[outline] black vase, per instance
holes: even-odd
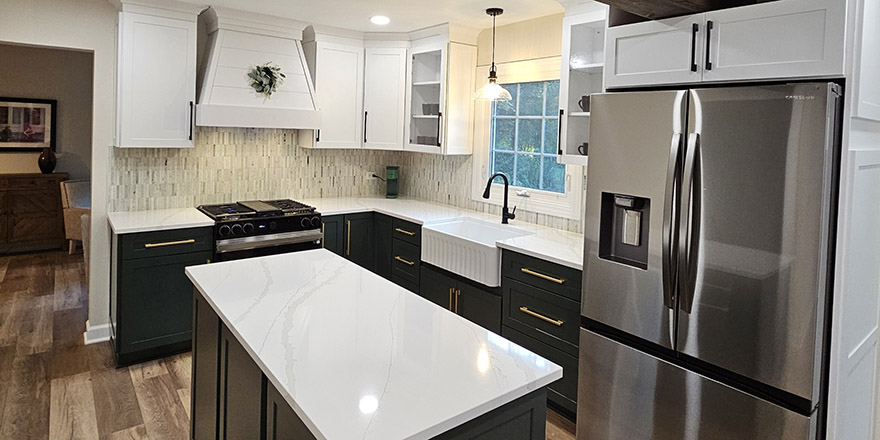
[[[40,169],[43,174],[51,174],[54,170],[56,166],[57,160],[55,153],[49,148],[44,148],[41,153],[38,159],[38,164]]]

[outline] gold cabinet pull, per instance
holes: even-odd
[[[394,258],[395,260],[403,263],[409,266],[411,266],[415,265],[415,262],[404,259],[399,256],[395,256]]]
[[[566,281],[563,279],[557,278],[546,275],[532,270],[527,268],[521,268],[521,272],[527,274],[549,281],[562,285]]]
[[[351,222],[348,220],[346,220],[346,228],[347,232],[346,245],[346,256],[350,256],[351,232]]]
[[[169,242],[155,243],[147,243],[143,246],[148,249],[153,248],[171,246],[191,244],[195,243],[197,241],[194,239],[186,239],[188,240],[173,241]]]
[[[448,310],[453,311],[453,298],[454,288],[449,288],[449,293]]]
[[[460,290],[455,290],[455,313],[458,314],[458,311],[459,297],[461,293]]]
[[[325,248],[325,226],[322,222],[322,229],[321,227],[322,237],[321,242],[322,248]]]
[[[530,310],[527,307],[523,306],[518,309],[522,312],[557,326],[562,326],[565,322],[561,320],[555,320]]]
[[[399,228],[395,228],[395,231],[409,236],[415,236],[416,234],[416,233]]]

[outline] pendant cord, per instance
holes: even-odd
[[[491,70],[495,71],[495,41],[496,23],[496,19],[497,15],[493,14],[493,29],[492,50],[492,66]]]

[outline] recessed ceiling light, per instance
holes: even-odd
[[[378,15],[371,17],[370,20],[373,24],[380,25],[386,25],[390,23],[390,18],[386,16],[381,15]]]

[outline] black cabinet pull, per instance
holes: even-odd
[[[190,109],[189,126],[189,133],[188,140],[192,141],[193,137],[194,115],[194,102],[190,100],[189,105]]]
[[[320,134],[321,130],[319,129],[317,129],[316,132],[315,143],[320,142]]]
[[[697,72],[698,68],[696,61],[696,44],[697,34],[699,31],[699,23],[693,23],[692,30],[691,67],[691,72]]]
[[[366,110],[364,113],[364,127],[363,131],[364,135],[364,139],[363,142],[366,143],[367,143],[367,123],[368,113]]]
[[[441,135],[442,117],[442,112],[438,112],[438,116],[437,121],[438,119],[437,130],[437,145],[435,146],[441,147],[442,145]]]
[[[711,30],[713,29],[714,25],[713,21],[709,20],[706,25],[706,60],[705,69],[708,71],[712,70],[713,66],[710,56],[711,50]]]
[[[563,153],[561,146],[561,139],[562,123],[564,114],[564,110],[560,108],[559,113],[558,128],[557,137],[557,141],[558,155],[562,155]]]

